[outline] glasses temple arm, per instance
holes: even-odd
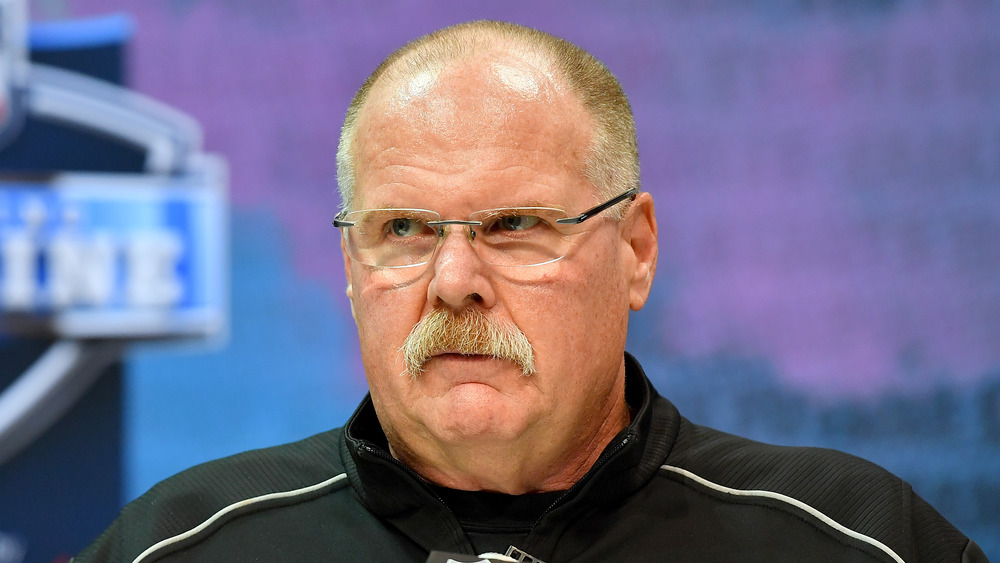
[[[634,199],[639,191],[638,187],[633,187],[625,192],[599,205],[585,211],[576,216],[559,219],[555,221],[559,224],[578,224],[621,202],[626,199]]]

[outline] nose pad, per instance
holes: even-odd
[[[443,221],[436,223],[437,233],[439,238],[438,245],[439,246],[444,243],[444,242],[453,227],[466,227],[466,238],[472,243],[474,244],[477,234],[473,227],[480,225],[478,222],[462,221]]]
[[[464,237],[469,243],[469,249],[477,260],[481,260],[477,246],[475,241],[477,234],[473,228],[479,224],[471,224],[464,222],[455,221],[444,224],[433,225],[437,230],[438,235],[437,244],[429,261],[433,263],[437,262],[443,254],[446,241],[452,230],[465,227]],[[460,246],[452,248],[448,253],[453,255],[456,251],[465,252],[461,247],[461,243],[456,241]],[[432,269],[436,267],[432,265]]]

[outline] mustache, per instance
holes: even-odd
[[[405,368],[414,377],[422,373],[424,364],[434,355],[444,353],[456,353],[466,355],[482,355],[513,362],[521,368],[523,375],[528,376],[535,373],[533,350],[526,336],[514,323],[493,318],[478,310],[470,309],[458,315],[447,309],[436,309],[421,319],[413,328],[401,347]]]

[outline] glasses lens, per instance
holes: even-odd
[[[470,219],[483,222],[481,226],[476,228],[478,235],[475,240],[481,258],[487,263],[503,266],[526,266],[537,265],[558,260],[566,254],[570,244],[567,236],[572,227],[557,224],[555,220],[567,217],[565,211],[549,208],[527,207],[521,208],[494,209],[475,213]]]
[[[344,219],[356,224],[347,230],[346,246],[352,258],[364,264],[379,267],[405,267],[426,263],[433,253],[438,241],[438,234],[436,228],[429,226],[428,221],[439,220],[438,214],[426,211],[405,209],[379,209],[356,211],[348,214]]]

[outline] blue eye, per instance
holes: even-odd
[[[425,226],[421,221],[411,218],[394,218],[388,222],[388,229],[391,234],[400,237],[410,237],[422,233]]]
[[[501,229],[507,231],[519,231],[526,230],[538,224],[541,220],[538,216],[528,215],[513,215],[499,218],[495,224]]]

